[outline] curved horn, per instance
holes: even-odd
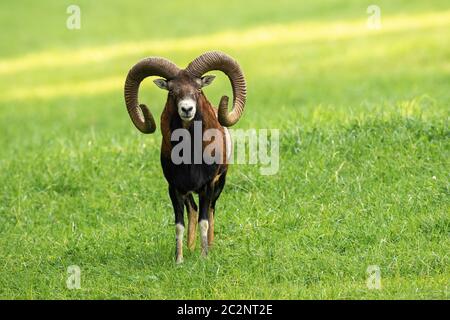
[[[131,119],[137,129],[144,133],[153,133],[156,129],[156,125],[152,114],[145,104],[138,104],[138,96],[139,86],[143,79],[150,76],[160,76],[170,80],[175,77],[179,71],[178,67],[170,61],[163,58],[155,57],[151,57],[142,60],[135,64],[130,70],[125,81],[124,92],[126,106]]]
[[[211,51],[203,54],[191,62],[185,70],[195,77],[200,77],[208,71],[219,70],[225,73],[228,77],[231,83],[233,92],[233,110],[228,114],[228,96],[222,96],[219,106],[218,115],[219,122],[223,126],[229,127],[235,124],[240,118],[244,110],[246,99],[246,82],[242,71],[238,63],[232,58],[223,52]]]

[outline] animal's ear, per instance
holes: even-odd
[[[155,79],[153,82],[160,88],[166,90],[168,90],[168,84],[167,80],[163,79]]]
[[[204,87],[210,85],[212,83],[216,76],[212,75],[206,75],[201,78],[201,87]]]

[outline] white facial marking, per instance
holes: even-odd
[[[178,102],[178,112],[181,119],[185,121],[189,121],[193,119],[195,115],[196,109],[196,101],[190,98],[186,98],[188,99],[183,99]]]

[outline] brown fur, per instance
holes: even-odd
[[[197,102],[197,112],[201,112],[203,116],[202,126],[203,130],[210,129],[219,129],[222,136],[222,162],[224,166],[227,166],[226,142],[224,129],[220,124],[217,117],[218,112],[217,108],[214,108],[206,98],[202,91]],[[177,114],[175,103],[173,98],[169,95],[168,99],[161,115],[161,127],[162,139],[161,152],[164,157],[170,158],[172,147],[171,140],[170,119]],[[211,143],[211,141],[203,141],[203,149]]]

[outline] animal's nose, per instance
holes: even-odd
[[[189,107],[181,107],[181,110],[185,113],[190,113],[193,109],[193,107],[191,106]]]

